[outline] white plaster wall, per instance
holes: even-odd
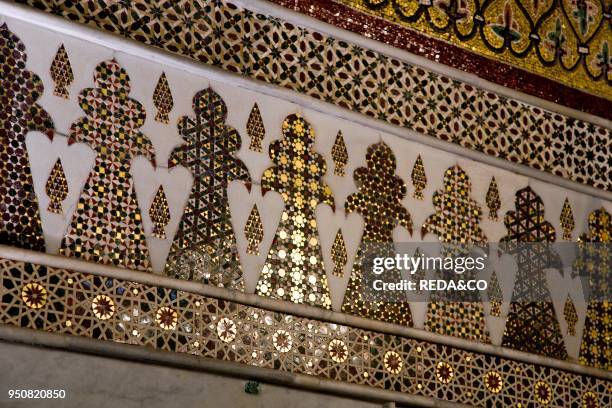
[[[296,408],[370,408],[382,406],[373,403],[304,391],[261,383],[260,395],[245,394],[244,390],[245,380],[205,373],[68,352],[0,342],[0,398],[0,406],[8,408],[18,407],[47,408],[108,408],[112,407],[131,408],[166,408],[170,407],[193,408],[213,407],[250,408],[289,407]],[[67,392],[65,400],[8,400],[9,389],[63,389]]]

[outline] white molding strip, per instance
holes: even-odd
[[[246,305],[318,320],[416,339],[458,348],[484,354],[493,355],[514,360],[609,380],[612,380],[612,372],[565,361],[488,344],[474,342],[459,338],[441,335],[427,331],[359,317],[305,305],[282,301],[204,284],[196,282],[176,279],[154,274],[123,269],[117,267],[86,262],[81,260],[0,245],[0,258],[39,264],[107,277],[132,281],[153,286],[161,286],[214,298],[222,299]]]
[[[71,336],[0,324],[0,343],[5,342],[44,347],[72,352],[95,355],[143,363],[164,365],[177,368],[210,373],[232,377],[258,381],[282,386],[362,400],[383,404],[394,402],[413,407],[441,407],[445,408],[470,406],[460,404],[366,386],[319,378],[314,376],[258,367],[240,363],[219,360],[183,353],[178,353],[156,350],[147,347],[97,340],[83,337]]]
[[[612,202],[612,192],[599,189],[496,157],[462,147],[456,144],[444,141],[346,109],[294,91],[258,81],[183,57],[90,27],[69,21],[57,16],[4,0],[0,0],[0,19],[3,15],[13,18],[82,40],[145,59],[155,63],[165,65],[214,80],[291,102],[305,108],[350,121],[369,128],[396,136],[478,162],[504,169],[508,171]],[[595,124],[597,118],[601,125],[612,129],[612,122],[591,115]],[[346,32],[363,41],[368,40],[358,35]],[[391,47],[384,47],[387,52],[395,49]],[[412,55],[401,50],[394,50],[409,55]],[[291,10],[281,10],[288,13]],[[257,1],[262,6],[263,2]]]

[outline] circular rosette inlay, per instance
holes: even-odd
[[[347,360],[348,354],[348,348],[342,340],[334,339],[329,343],[328,350],[331,358],[334,362],[341,363]]]
[[[293,343],[292,338],[290,334],[284,330],[277,330],[273,336],[273,342],[274,346],[278,351],[283,352],[288,352],[291,348]]]
[[[387,351],[384,356],[384,366],[387,371],[392,374],[396,375],[400,373],[402,369],[403,365],[403,361],[401,357],[397,352],[393,351]]]
[[[98,318],[102,320],[108,320],[114,315],[115,311],[115,304],[109,296],[105,295],[96,295],[92,302],[92,308],[94,315]]]
[[[599,408],[599,406],[598,399],[596,394],[590,391],[587,391],[587,392],[583,394],[582,400],[582,404],[583,408]]]
[[[221,318],[217,324],[217,333],[219,337],[223,342],[228,343],[233,341],[237,333],[237,329],[236,325],[232,319],[226,318]]]
[[[503,384],[502,378],[500,374],[496,371],[488,371],[484,376],[484,382],[485,386],[489,392],[496,394],[500,392],[502,388]]]
[[[162,307],[157,310],[156,316],[156,321],[159,326],[163,329],[168,330],[173,330],[176,328],[178,321],[178,313],[174,309],[167,307]]]
[[[537,381],[534,387],[534,392],[536,401],[543,405],[548,405],[552,400],[552,390],[549,384],[543,381]]]
[[[39,309],[43,307],[46,303],[47,299],[47,290],[43,286],[36,282],[30,282],[24,286],[21,293],[21,297],[24,302],[29,308],[34,309]]]
[[[439,362],[436,367],[436,376],[437,380],[444,384],[449,384],[454,376],[454,371],[451,365],[445,362]]]

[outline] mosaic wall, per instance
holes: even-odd
[[[499,406],[606,407],[612,403],[609,382],[591,377],[515,361],[500,357],[466,351],[448,346],[285,314],[181,291],[6,259],[0,261],[0,287],[3,293],[0,310],[0,321],[4,324],[172,351],[356,384],[481,407]]]
[[[543,200],[529,187],[516,192],[515,211],[506,212],[504,222],[509,234],[501,239],[503,249],[517,258],[518,270],[512,300],[502,344],[507,347],[513,348],[532,353],[541,354],[561,359],[567,359],[567,353],[544,273],[544,265],[560,264],[553,259],[559,254],[550,253],[546,245],[520,245],[521,242],[555,242],[555,229],[545,218]],[[542,301],[533,301],[533,299],[545,299]]]
[[[234,289],[243,290],[242,274],[230,217],[227,194],[228,183],[236,179],[250,184],[251,179],[248,171],[243,162],[233,155],[240,149],[241,138],[237,131],[226,124],[227,108],[222,98],[210,88],[196,93],[193,100],[194,117],[182,117],[178,123],[179,132],[187,143],[176,148],[170,156],[170,167],[180,165],[189,169],[194,179],[192,190],[168,258],[165,273],[170,276],[194,280]]]
[[[610,292],[609,269],[605,269],[607,265],[612,265],[612,253],[604,246],[582,248],[575,266],[576,274],[587,277],[590,291],[585,327],[581,344],[579,359],[582,364],[612,370],[612,344],[610,340],[612,336],[612,306],[606,298]],[[581,237],[581,242],[609,243],[612,239],[612,216],[602,208],[593,212],[589,216],[589,232]]]
[[[416,0],[333,0],[355,9],[410,28],[461,46],[479,54],[485,55],[539,74],[576,88],[585,89],[608,98],[612,96],[612,58],[610,54],[612,33],[609,22],[611,9],[610,4],[600,1],[547,0],[539,2],[496,0],[486,2],[462,1],[440,1],[420,2]]]
[[[476,88],[467,84],[411,65],[313,31],[224,2],[146,2],[140,3],[100,1],[94,4],[75,1],[60,3],[35,0],[21,0],[35,7],[209,64],[256,79],[291,89],[420,133],[608,191],[612,190],[609,159],[612,141],[609,129],[550,112]],[[508,35],[502,23],[500,33]]]
[[[81,194],[71,226],[64,240],[61,250],[62,254],[102,263],[108,263],[139,270],[149,270],[149,255],[141,223],[142,219],[136,197],[130,170],[132,158],[142,155],[153,162],[154,156],[152,143],[138,130],[144,123],[146,114],[140,102],[128,97],[130,89],[130,78],[125,70],[113,60],[100,63],[96,68],[94,76],[95,88],[84,89],[79,96],[80,107],[87,114],[72,125],[70,136],[70,142],[88,144],[97,154],[95,164]]]
[[[491,219],[512,200],[502,194],[518,175],[495,179],[481,164],[465,168],[477,174],[485,173],[488,190],[476,193],[464,167],[443,165],[447,160],[458,161],[457,157],[448,158],[434,149],[387,135],[361,137],[366,127],[357,132],[341,132],[342,121],[333,117],[333,126],[322,126],[323,116],[307,113],[318,120],[310,124],[301,114],[291,114],[275,122],[265,118],[281,103],[293,112],[301,109],[284,101],[261,98],[266,104],[243,103],[247,90],[240,89],[239,100],[221,84],[214,85],[244,110],[242,135],[238,133],[236,119],[228,122],[228,105],[212,87],[197,91],[186,116],[179,115],[178,126],[170,120],[172,109],[184,93],[174,92],[171,70],[153,77],[148,99],[135,100],[128,71],[113,59],[95,64],[92,87],[73,90],[69,83],[92,72],[71,71],[81,60],[67,48],[54,48],[48,63],[53,84],[63,84],[64,91],[49,89],[62,104],[70,94],[81,118],[73,122],[68,135],[73,145],[87,145],[96,153],[72,208],[65,202],[78,188],[68,188],[74,173],[68,170],[72,160],[62,159],[45,150],[52,160],[42,177],[32,178],[23,140],[26,133],[19,111],[10,111],[4,126],[17,133],[17,141],[7,141],[5,170],[12,170],[1,193],[6,203],[25,196],[23,180],[44,179],[42,190],[50,202],[39,207],[35,195],[3,211],[18,211],[23,228],[35,228],[40,234],[21,234],[22,245],[5,240],[1,243],[44,250],[40,214],[46,211],[67,219],[67,231],[62,238],[61,255],[151,272],[152,239],[168,240],[169,258],[166,275],[242,290],[245,261],[239,258],[237,236],[243,232],[248,242],[247,254],[264,254],[252,290],[261,295],[331,309],[331,281],[347,278],[340,292],[337,310],[361,316],[409,326],[415,322],[407,301],[390,305],[361,298],[362,259],[370,244],[391,244],[397,225],[411,233],[417,206],[433,204],[434,215],[418,226],[447,242],[484,242],[482,207],[486,201]],[[530,332],[529,344],[541,344],[542,353],[558,358],[568,358],[552,304],[548,303],[536,312],[512,309],[504,345],[521,349],[527,321],[545,319],[547,326]],[[543,203],[530,188],[517,192],[516,211],[505,214],[509,241],[555,240],[555,229],[544,220]],[[439,333],[487,342],[481,305],[470,307],[432,304],[426,326]],[[16,99],[33,103],[24,111],[32,114],[32,122],[49,133],[50,120],[34,102],[42,92],[42,85],[24,67],[25,47],[4,25],[4,55],[14,56],[0,61],[3,70],[14,76],[13,86],[34,81],[37,92]],[[250,199],[251,189],[277,192],[286,206],[278,210],[279,220],[265,246],[265,224],[272,215],[268,204],[244,200],[249,214],[243,226],[233,225],[228,189],[231,181],[238,181]],[[333,245],[325,246],[321,231],[326,227],[317,221],[316,209],[321,203],[330,207],[334,216],[355,213],[364,221],[363,237],[347,231],[346,224],[333,225]],[[147,120],[161,126],[163,137],[178,136],[184,141],[173,150],[167,163],[156,163],[149,135],[140,130],[145,127],[146,111],[158,113]],[[193,185],[185,196],[186,206],[177,216],[172,184],[161,181],[160,174],[171,171],[157,164],[167,164],[174,172],[179,166],[192,175]],[[145,204],[136,194],[138,183],[133,172],[134,157],[141,156],[153,175],[151,201]],[[252,139],[247,152],[267,162],[260,174],[249,170],[237,154],[247,133]],[[564,205],[557,217],[570,237],[576,223],[587,216],[582,205],[579,213]],[[518,271],[544,287],[541,268],[521,263]],[[23,290],[30,305],[47,294],[34,284]],[[583,363],[606,367],[598,352],[584,352]],[[176,316],[165,308],[155,317],[171,328]],[[605,322],[607,310],[591,308],[590,314]],[[327,274],[323,259],[327,249],[334,267]],[[112,309],[106,297],[99,298],[96,309]],[[609,235],[609,222],[589,233]],[[356,235],[355,252],[346,251],[351,235]],[[152,230],[147,236],[143,214],[149,216]],[[588,350],[601,339],[585,337]],[[338,193],[352,179],[356,187]],[[503,297],[496,289],[493,299],[501,304]],[[315,138],[314,126],[325,130]],[[408,180],[412,181],[413,194],[408,194]],[[177,233],[168,226],[176,219]],[[518,296],[523,288],[518,284],[514,291]],[[281,132],[269,140],[274,128]],[[409,164],[405,159],[417,149]],[[335,209],[334,202],[342,202],[344,206]],[[439,160],[427,160],[434,153]],[[399,361],[392,354],[387,361]],[[18,55],[20,64],[11,63]],[[262,147],[270,146],[267,156]]]
[[[487,239],[479,224],[482,217],[482,211],[479,205],[471,196],[471,182],[466,172],[460,166],[453,166],[446,171],[444,177],[444,189],[437,190],[433,196],[433,201],[436,212],[428,217],[422,227],[421,235],[428,233],[436,234],[447,247],[443,250],[449,255],[461,256],[465,250],[460,248],[462,244],[486,246]],[[442,301],[448,295],[444,293],[432,293],[431,301],[428,305],[427,326],[429,330],[441,334],[460,337],[482,342],[489,342],[485,322],[483,304],[475,299],[466,299],[462,302],[458,301],[454,302]],[[447,280],[455,280],[459,277],[452,271],[439,270],[440,278]],[[460,279],[475,279],[474,271],[462,275]]]
[[[314,151],[315,134],[310,124],[298,115],[289,115],[282,124],[283,139],[274,141],[270,146],[269,154],[275,166],[264,170],[262,181],[262,191],[276,191],[282,195],[285,205],[277,232],[257,285],[257,293],[264,296],[317,306],[330,309],[331,303],[327,279],[323,265],[315,209],[321,203],[335,205],[330,187],[321,180],[327,169],[323,156]]]
[[[3,24],[0,28],[0,101],[0,192],[2,196],[0,203],[0,243],[40,251],[46,250],[39,214],[37,198],[34,192],[29,160],[25,142],[26,134],[30,131],[39,131],[47,134],[49,138],[53,137],[53,124],[48,114],[36,102],[43,92],[43,85],[38,76],[25,69],[27,57],[24,44]]]
[[[355,212],[362,216],[365,224],[363,233],[344,298],[342,311],[360,316],[402,325],[412,326],[412,318],[409,304],[406,300],[398,299],[391,303],[384,301],[384,294],[375,294],[378,298],[364,299],[367,290],[363,274],[367,269],[365,256],[375,250],[393,243],[393,231],[396,226],[403,226],[411,233],[413,228],[411,216],[401,202],[406,194],[406,185],[401,178],[396,175],[396,159],[391,149],[384,142],[369,146],[366,156],[367,167],[361,167],[354,172],[354,179],[359,191],[350,195],[346,200],[345,209],[347,214]],[[391,282],[400,281],[402,277],[400,270],[387,270],[386,275]]]

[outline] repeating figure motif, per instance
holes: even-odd
[[[0,202],[0,244],[8,245],[45,252],[45,243],[40,218],[38,202],[33,187],[33,182],[25,140],[29,131],[38,131],[45,133],[52,140],[54,126],[47,112],[35,103],[43,93],[43,84],[39,77],[25,69],[27,57],[25,46],[21,40],[9,30],[6,24],[1,24],[0,29],[0,110],[0,190],[2,198]]]
[[[165,272],[168,276],[197,280],[214,285],[239,290],[244,290],[242,273],[230,214],[227,190],[229,183],[236,180],[244,182],[250,188],[251,179],[247,168],[243,162],[235,156],[241,145],[241,138],[237,131],[225,123],[227,118],[227,106],[221,97],[211,87],[196,93],[193,99],[193,109],[196,116],[185,116],[180,119],[178,126],[179,132],[186,143],[176,148],[172,153],[169,160],[169,168],[180,165],[185,167],[191,171],[194,181],[189,199],[168,256]],[[208,268],[198,262],[188,260],[207,259],[210,264]]]
[[[469,1],[457,3],[435,2],[427,3],[414,0],[401,1],[393,0],[335,0],[362,12],[373,15],[447,41],[494,59],[515,65],[571,86],[587,89],[594,93],[610,97],[611,92],[612,76],[610,65],[610,53],[612,33],[606,20],[610,12],[610,6],[598,1],[545,0],[536,2],[496,0],[482,3]]]
[[[328,283],[324,268],[315,213],[316,207],[321,203],[335,206],[331,189],[322,179],[328,169],[322,155],[314,151],[315,134],[310,124],[297,114],[292,114],[285,119],[282,125],[283,138],[270,144],[269,155],[275,165],[264,171],[261,183],[262,193],[272,190],[281,194],[285,204],[275,238],[257,284],[257,294],[330,309],[331,305]]]
[[[51,173],[46,183],[45,189],[47,194],[50,199],[50,202],[47,210],[53,213],[60,214],[63,212],[62,203],[67,197],[69,191],[64,171],[61,163],[61,159],[58,158],[52,169]]]
[[[50,74],[55,84],[54,95],[67,99],[69,98],[69,92],[68,88],[74,80],[74,77],[70,61],[64,46],[63,43],[58,50],[52,62],[50,69]]]
[[[612,262],[612,251],[610,243],[612,242],[612,216],[602,207],[588,215],[589,233],[581,235],[580,240],[584,245],[580,245],[575,267],[575,273],[586,279],[589,291],[587,313],[585,325],[583,332],[579,356],[579,363],[608,370],[612,370],[612,345],[610,341],[612,334],[612,304],[609,299],[610,293],[610,271],[609,266]]]
[[[342,311],[360,316],[408,326],[412,326],[412,316],[407,299],[393,299],[393,302],[386,302],[389,294],[376,292],[366,286],[369,279],[363,274],[372,272],[367,268],[368,256],[373,252],[382,257],[386,251],[390,257],[394,257],[393,238],[393,229],[398,225],[404,227],[412,234],[413,223],[410,214],[401,203],[407,192],[407,187],[401,178],[395,174],[396,168],[396,159],[390,147],[381,141],[369,147],[366,154],[366,167],[361,167],[354,171],[354,181],[359,191],[350,195],[345,202],[345,212],[349,214],[355,212],[361,215],[364,221],[364,230],[354,263],[342,307]],[[385,279],[390,282],[396,282],[402,279],[401,270],[385,270]]]
[[[58,3],[47,0],[16,0],[50,12],[212,65],[302,93],[423,134],[604,190],[612,190],[609,156],[612,151],[610,129],[531,106],[380,54],[317,32],[235,6],[224,1],[208,2],[176,1],[159,13],[149,0],[141,7],[132,2],[98,1],[92,10],[82,1]],[[589,55],[595,55],[595,50],[590,48]]]
[[[461,245],[472,245],[487,246],[487,239],[479,224],[482,218],[482,211],[479,204],[470,197],[471,191],[471,182],[466,172],[460,166],[456,165],[446,170],[444,177],[444,188],[436,191],[433,196],[433,202],[436,212],[428,217],[422,227],[421,232],[422,236],[428,233],[435,234],[444,245],[441,251],[454,256],[461,256],[467,249]],[[469,296],[464,299],[453,296],[453,301],[448,301],[444,293],[432,292],[427,314],[427,329],[433,332],[484,342],[489,341],[484,318],[484,309],[479,297]],[[459,277],[453,270],[442,270],[437,273],[446,281],[455,280]],[[459,278],[467,280],[476,278],[473,270],[468,270]]]
[[[85,143],[97,153],[93,168],[82,191],[69,229],[63,241],[60,251],[63,255],[81,258],[85,260],[145,271],[150,271],[150,263],[142,223],[142,219],[130,171],[132,159],[138,156],[143,156],[154,163],[154,152],[152,144],[139,130],[144,124],[146,113],[139,101],[129,98],[130,79],[126,71],[114,59],[97,64],[94,75],[95,87],[82,90],[79,96],[79,105],[86,115],[71,125],[69,143]]]
[[[501,248],[514,257],[518,268],[510,308],[502,341],[503,346],[560,359],[567,359],[567,353],[543,269],[559,265],[558,255],[554,254],[546,244],[556,241],[555,229],[544,217],[544,205],[541,198],[529,186],[517,191],[515,197],[515,209],[506,213],[504,221],[508,234],[500,240]]]
[[[590,376],[508,359],[497,355],[483,354],[446,345],[277,312],[173,289],[143,284],[138,282],[5,259],[0,261],[0,324],[110,341],[171,352],[186,353],[202,357],[311,376],[324,380],[338,381],[478,407],[532,407],[545,405],[552,407],[606,407],[612,404],[608,381]]]

